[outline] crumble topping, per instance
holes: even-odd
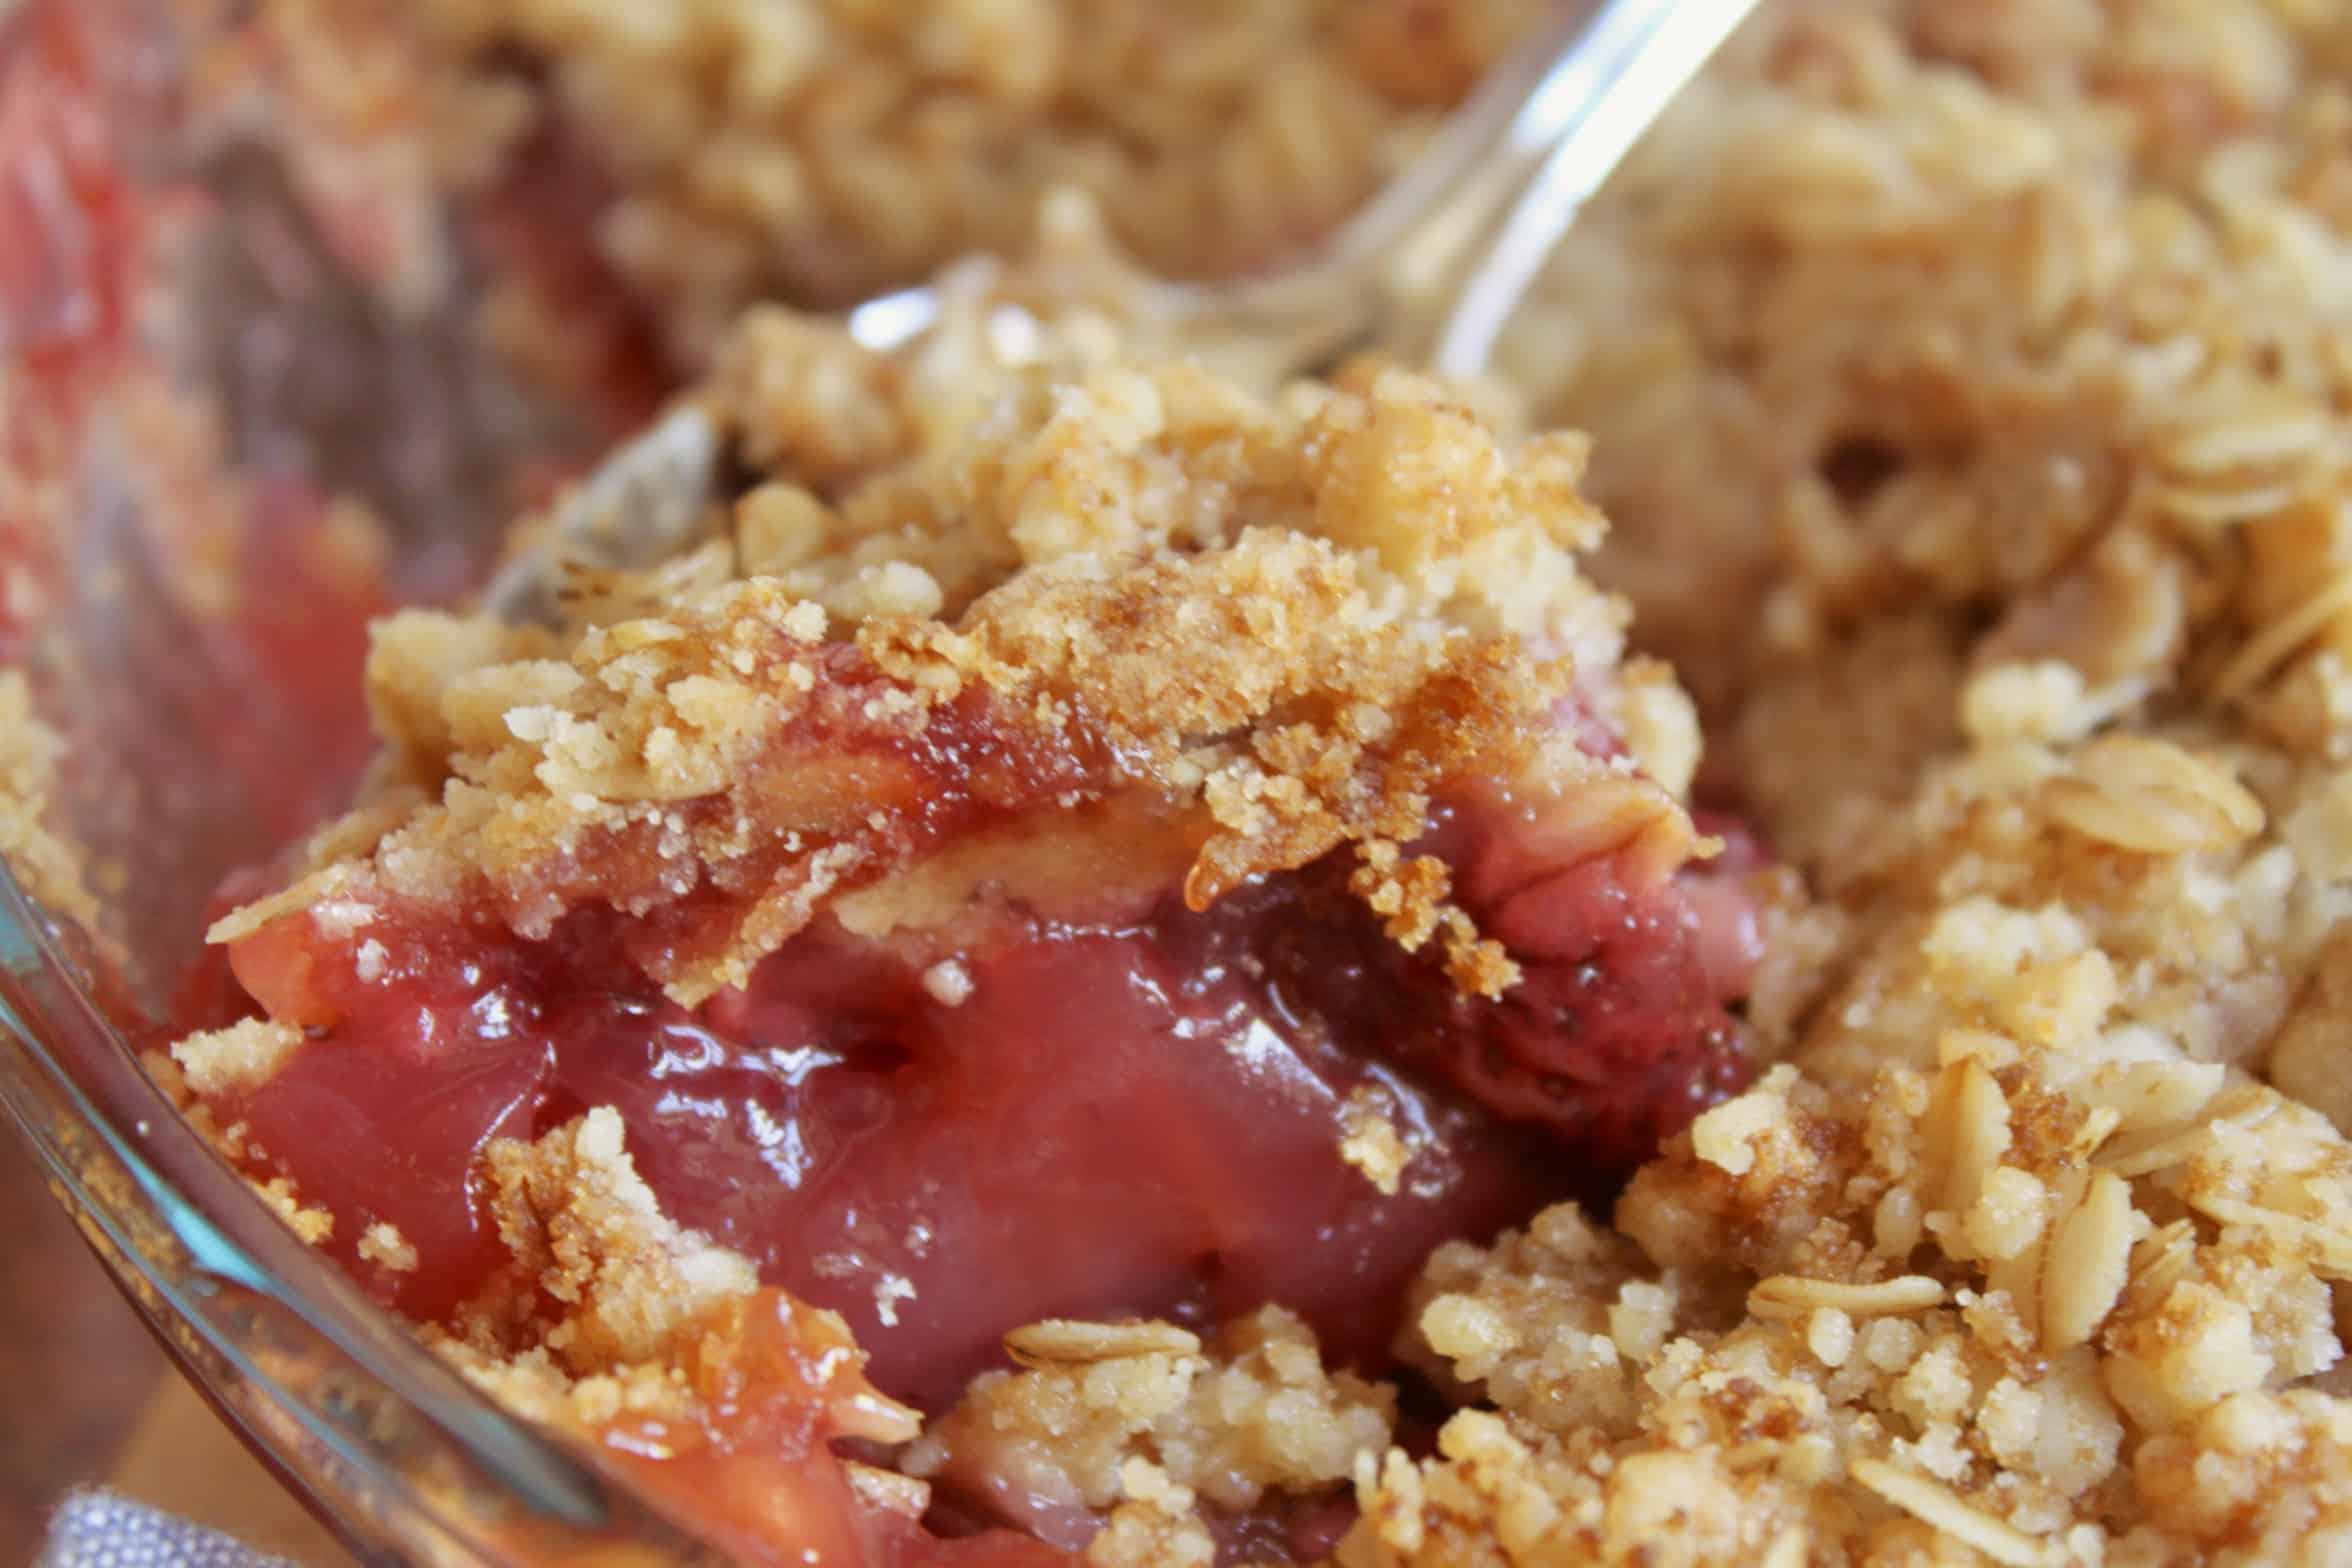
[[[1528,324],[1518,369],[1539,409],[1595,433],[1594,491],[1617,525],[1597,566],[1689,676],[1709,719],[1710,757],[1819,897],[1776,932],[1750,1016],[1786,1064],[1678,1137],[1615,1205],[1613,1232],[1562,1208],[1491,1245],[1442,1248],[1424,1274],[1406,1350],[1466,1400],[1430,1456],[1367,1464],[1342,1564],[1803,1561],[2130,1565],[2334,1561],[2352,1525],[2339,1320],[2352,1215],[2342,1080],[2339,552],[2344,492],[2344,20],[2326,7],[1950,4],[1768,8],[1580,222]]]
[[[624,1147],[622,1119],[609,1108],[599,1108],[531,1143],[499,1139],[485,1159],[491,1211],[524,1289],[514,1304],[526,1311],[540,1310],[532,1292],[557,1314],[549,1327],[527,1333],[527,1343],[553,1354],[575,1376],[649,1362],[704,1324],[717,1305],[752,1292],[757,1278],[746,1259],[666,1220]],[[474,1334],[490,1326],[478,1313]]]
[[[1473,774],[1503,785],[1534,776],[1572,800],[1594,851],[1618,848],[1660,875],[1701,848],[1679,801],[1625,758],[1590,756],[1548,716],[1576,704],[1637,742],[1679,781],[1690,776],[1696,730],[1661,669],[1635,663],[1620,683],[1623,611],[1574,567],[1603,524],[1576,492],[1586,445],[1565,435],[1506,445],[1429,381],[1388,370],[1262,400],[1180,365],[1077,373],[1010,368],[972,428],[872,446],[849,473],[783,468],[736,503],[734,529],[659,567],[575,583],[563,632],[411,610],[380,624],[368,683],[373,714],[395,747],[364,825],[427,793],[390,831],[329,833],[332,858],[290,889],[217,923],[211,939],[229,942],[297,912],[337,921],[387,895],[439,903],[486,900],[526,937],[591,896],[641,919],[718,894],[729,906],[650,965],[687,1005],[735,983],[823,907],[904,863],[919,790],[906,760],[960,725],[1025,758],[1023,776],[961,788],[1059,791],[1071,806],[1145,788],[1169,803],[1195,909],[1252,877],[1357,845],[1359,891],[1409,950],[1438,936],[1460,985],[1491,997],[1512,984],[1517,968],[1455,905],[1444,866],[1397,850],[1425,832],[1437,791]],[[804,407],[852,397],[881,425],[916,395],[833,329],[766,314],[754,321],[707,395],[748,459],[792,464]],[[873,373],[847,378],[803,375],[811,336]]]
[[[2247,1456],[2281,1487],[2271,1519],[2210,1509],[2182,1544],[2220,1550],[2300,1513],[2303,1529],[2352,1503],[2327,1460],[2311,1469],[2306,1422],[2338,1422],[2331,1397],[2290,1387],[2340,1360],[2330,1282],[2346,1278],[2335,1199],[2352,1151],[2325,1120],[2269,1090],[2177,1058],[2109,1056],[2062,1094],[2040,1076],[2054,1048],[1984,1031],[1952,1030],[1940,1071],[1886,1070],[1841,1095],[1784,1064],[1747,1095],[1706,1114],[1621,1200],[1615,1236],[1564,1206],[1488,1248],[1458,1243],[1435,1254],[1418,1289],[1414,1357],[1497,1410],[1455,1416],[1434,1459],[1360,1474],[1366,1509],[1342,1562],[1513,1560],[1533,1543],[1496,1545],[1497,1513],[1530,1487],[1546,1499],[1535,1538],[1612,1561],[1677,1497],[1676,1561],[1713,1561],[1763,1552],[1790,1533],[1865,1557],[1902,1551],[1923,1525],[2003,1563],[2168,1560],[2159,1544],[2190,1513],[2169,1496],[2185,1435],[2216,1419],[2241,1423]],[[1892,1506],[1863,1506],[1841,1480]]]
[[[184,1088],[206,1096],[267,1080],[287,1056],[303,1044],[303,1032],[294,1025],[251,1017],[219,1029],[188,1035],[170,1045],[170,1056],[179,1067]]]
[[[905,1457],[910,1474],[963,1479],[969,1492],[1019,1497],[1053,1536],[1056,1510],[1106,1510],[1121,1502],[1167,1503],[1166,1487],[1232,1512],[1250,1510],[1270,1490],[1319,1491],[1350,1476],[1357,1454],[1386,1447],[1394,1421],[1394,1392],[1347,1372],[1326,1370],[1307,1325],[1276,1306],[1222,1325],[1210,1343],[1169,1324],[1043,1324],[1007,1335],[1007,1350],[1025,1370],[983,1374]]]
[[[1310,1329],[1276,1306],[1226,1323],[1209,1342],[1168,1322],[1056,1320],[1027,1325],[1006,1335],[1006,1350],[1022,1369],[979,1377],[956,1407],[922,1430],[916,1414],[876,1393],[853,1374],[858,1358],[837,1318],[758,1289],[748,1261],[664,1219],[624,1147],[619,1117],[601,1108],[529,1144],[505,1140],[490,1152],[491,1205],[517,1265],[512,1287],[468,1308],[460,1334],[426,1329],[427,1338],[472,1381],[529,1416],[594,1435],[631,1422],[691,1423],[709,1415],[716,1387],[743,1394],[724,1374],[745,1358],[766,1310],[838,1347],[822,1363],[837,1384],[825,1416],[841,1434],[902,1447],[894,1471],[842,1461],[849,1484],[896,1514],[919,1517],[936,1482],[999,1497],[1042,1536],[1109,1566],[1164,1561],[1165,1550],[1208,1562],[1214,1540],[1202,1507],[1237,1515],[1271,1492],[1325,1493],[1390,1439],[1396,1398],[1388,1387],[1324,1366]],[[397,1250],[397,1232],[375,1242]]]
[[[747,304],[770,298],[837,307],[922,278],[961,255],[1012,251],[1025,242],[1039,202],[1058,189],[1082,189],[1102,201],[1120,239],[1160,271],[1189,276],[1260,268],[1325,233],[1391,171],[1539,11],[1528,0],[1190,8],[1176,18],[1149,0],[1001,0],[843,5],[807,0],[690,0],[626,17],[592,0],[445,0],[411,17],[424,53],[416,95],[446,109],[432,130],[444,161],[480,169],[532,128],[562,138],[617,191],[595,222],[595,250],[659,308],[672,343],[690,355],[708,351]],[[358,72],[346,65],[326,96],[349,99],[383,83],[388,37],[378,28]],[[518,53],[540,67],[517,75],[498,69]]]

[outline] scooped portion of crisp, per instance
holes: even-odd
[[[1684,799],[1698,751],[1692,712],[1663,667],[1623,657],[1623,610],[1577,573],[1603,522],[1578,495],[1579,439],[1502,440],[1428,382],[1390,371],[1260,399],[1183,365],[992,368],[946,409],[909,366],[782,315],[754,319],[702,399],[728,440],[729,490],[708,541],[646,573],[578,575],[557,628],[413,611],[377,627],[369,696],[387,745],[371,798],[314,844],[283,890],[227,914],[212,933],[257,1014],[181,1042],[182,1070],[235,1149],[380,1296],[492,1363],[567,1380],[670,1364],[724,1311],[856,1354],[888,1399],[943,1411],[1027,1324],[1149,1322],[1178,1359],[1233,1342],[1304,1368],[1384,1366],[1409,1281],[1430,1253],[1617,1178],[1749,1073],[1737,1007],[1757,952],[1755,848],[1701,831]],[[665,1394],[717,1450],[834,1473],[815,1438],[787,1454],[757,1430],[828,1431],[806,1358],[769,1349],[761,1397]],[[1046,1499],[968,1464],[941,1470],[964,1516],[1083,1546],[1101,1499]],[[1349,1479],[1338,1466],[1268,1469],[1271,1486],[1311,1498]],[[881,1489],[901,1515],[941,1500],[901,1474]],[[911,1437],[907,1416],[839,1432]],[[842,1509],[883,1506],[833,1476]]]

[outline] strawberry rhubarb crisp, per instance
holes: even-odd
[[[533,618],[409,611],[376,623],[366,685],[381,752],[352,813],[225,894],[164,1078],[287,1219],[512,1408],[573,1433],[745,1562],[1421,1568],[2174,1568],[2352,1561],[2352,498],[2352,9],[2326,0],[1793,0],[1765,5],[1584,214],[1505,348],[1509,388],[1444,388],[1390,368],[1276,389],[1224,380],[1087,265],[1066,188],[1155,268],[1213,274],[1284,253],[1362,196],[1538,9],[1507,4],[438,0],[410,30],[363,0],[280,0],[269,33],[332,135],[302,137],[327,193],[463,184],[529,243],[491,253],[493,335],[591,390],[687,367],[723,450],[701,533],[651,568],[576,572]],[[1041,206],[1067,251],[1020,275],[952,270],[939,334],[893,357],[762,298],[832,306],[981,246],[1019,247]],[[37,810],[0,812],[0,849],[63,910],[91,902]],[[60,752],[0,682],[0,792],[40,805]],[[381,131],[429,121],[432,157]]]

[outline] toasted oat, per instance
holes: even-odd
[[[1386,1449],[1395,1417],[1393,1392],[1324,1365],[1312,1334],[1296,1317],[1271,1306],[1227,1325],[1210,1344],[1167,1323],[1054,1323],[1032,1325],[1007,1336],[1007,1347],[1027,1371],[982,1375],[955,1408],[933,1424],[909,1461],[922,1474],[956,1483],[962,1495],[1028,1497],[1041,1506],[1103,1509],[1138,1502],[1178,1518],[1191,1516],[1197,1499],[1230,1511],[1251,1508],[1269,1491],[1314,1492],[1352,1477],[1359,1459]]]
[[[2302,646],[2309,642],[2352,607],[2352,569],[2343,570],[2261,628],[2213,677],[2211,691],[2215,700],[2228,701],[2246,695],[2270,677]]]
[[[1196,1355],[1200,1351],[1200,1338],[1189,1331],[1164,1322],[1133,1320],[1112,1323],[1071,1320],[1048,1320],[1015,1329],[1004,1337],[1005,1350],[1017,1363],[1032,1368],[1080,1365],[1147,1355]]]
[[[1794,1318],[1829,1308],[1852,1317],[1919,1311],[1942,1303],[1945,1288],[1934,1279],[1921,1276],[1905,1276],[1867,1284],[1845,1284],[1832,1281],[1779,1275],[1759,1281],[1748,1293],[1748,1312],[1760,1319]]]
[[[2043,1289],[2042,1344],[2058,1352],[2086,1342],[2120,1297],[2128,1275],[2133,1209],[2129,1185],[2112,1172],[2097,1172],[2081,1204],[2056,1227],[2051,1240],[2051,1267]]]
[[[2043,805],[2056,821],[2092,839],[2124,849],[2163,854],[2232,847],[2260,831],[2264,818],[2259,802],[2224,771],[2170,743],[2120,735],[2095,740],[2076,757],[2073,775],[2053,779],[2044,787]]]
[[[2043,1568],[2059,1560],[2050,1547],[2001,1521],[1974,1510],[1942,1485],[1884,1461],[1857,1459],[1850,1469],[1855,1481],[1933,1527],[1938,1532],[1975,1549],[2009,1568]]]

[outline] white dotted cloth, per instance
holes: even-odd
[[[255,1552],[231,1539],[105,1491],[71,1495],[56,1514],[38,1568],[298,1568],[285,1560]]]

